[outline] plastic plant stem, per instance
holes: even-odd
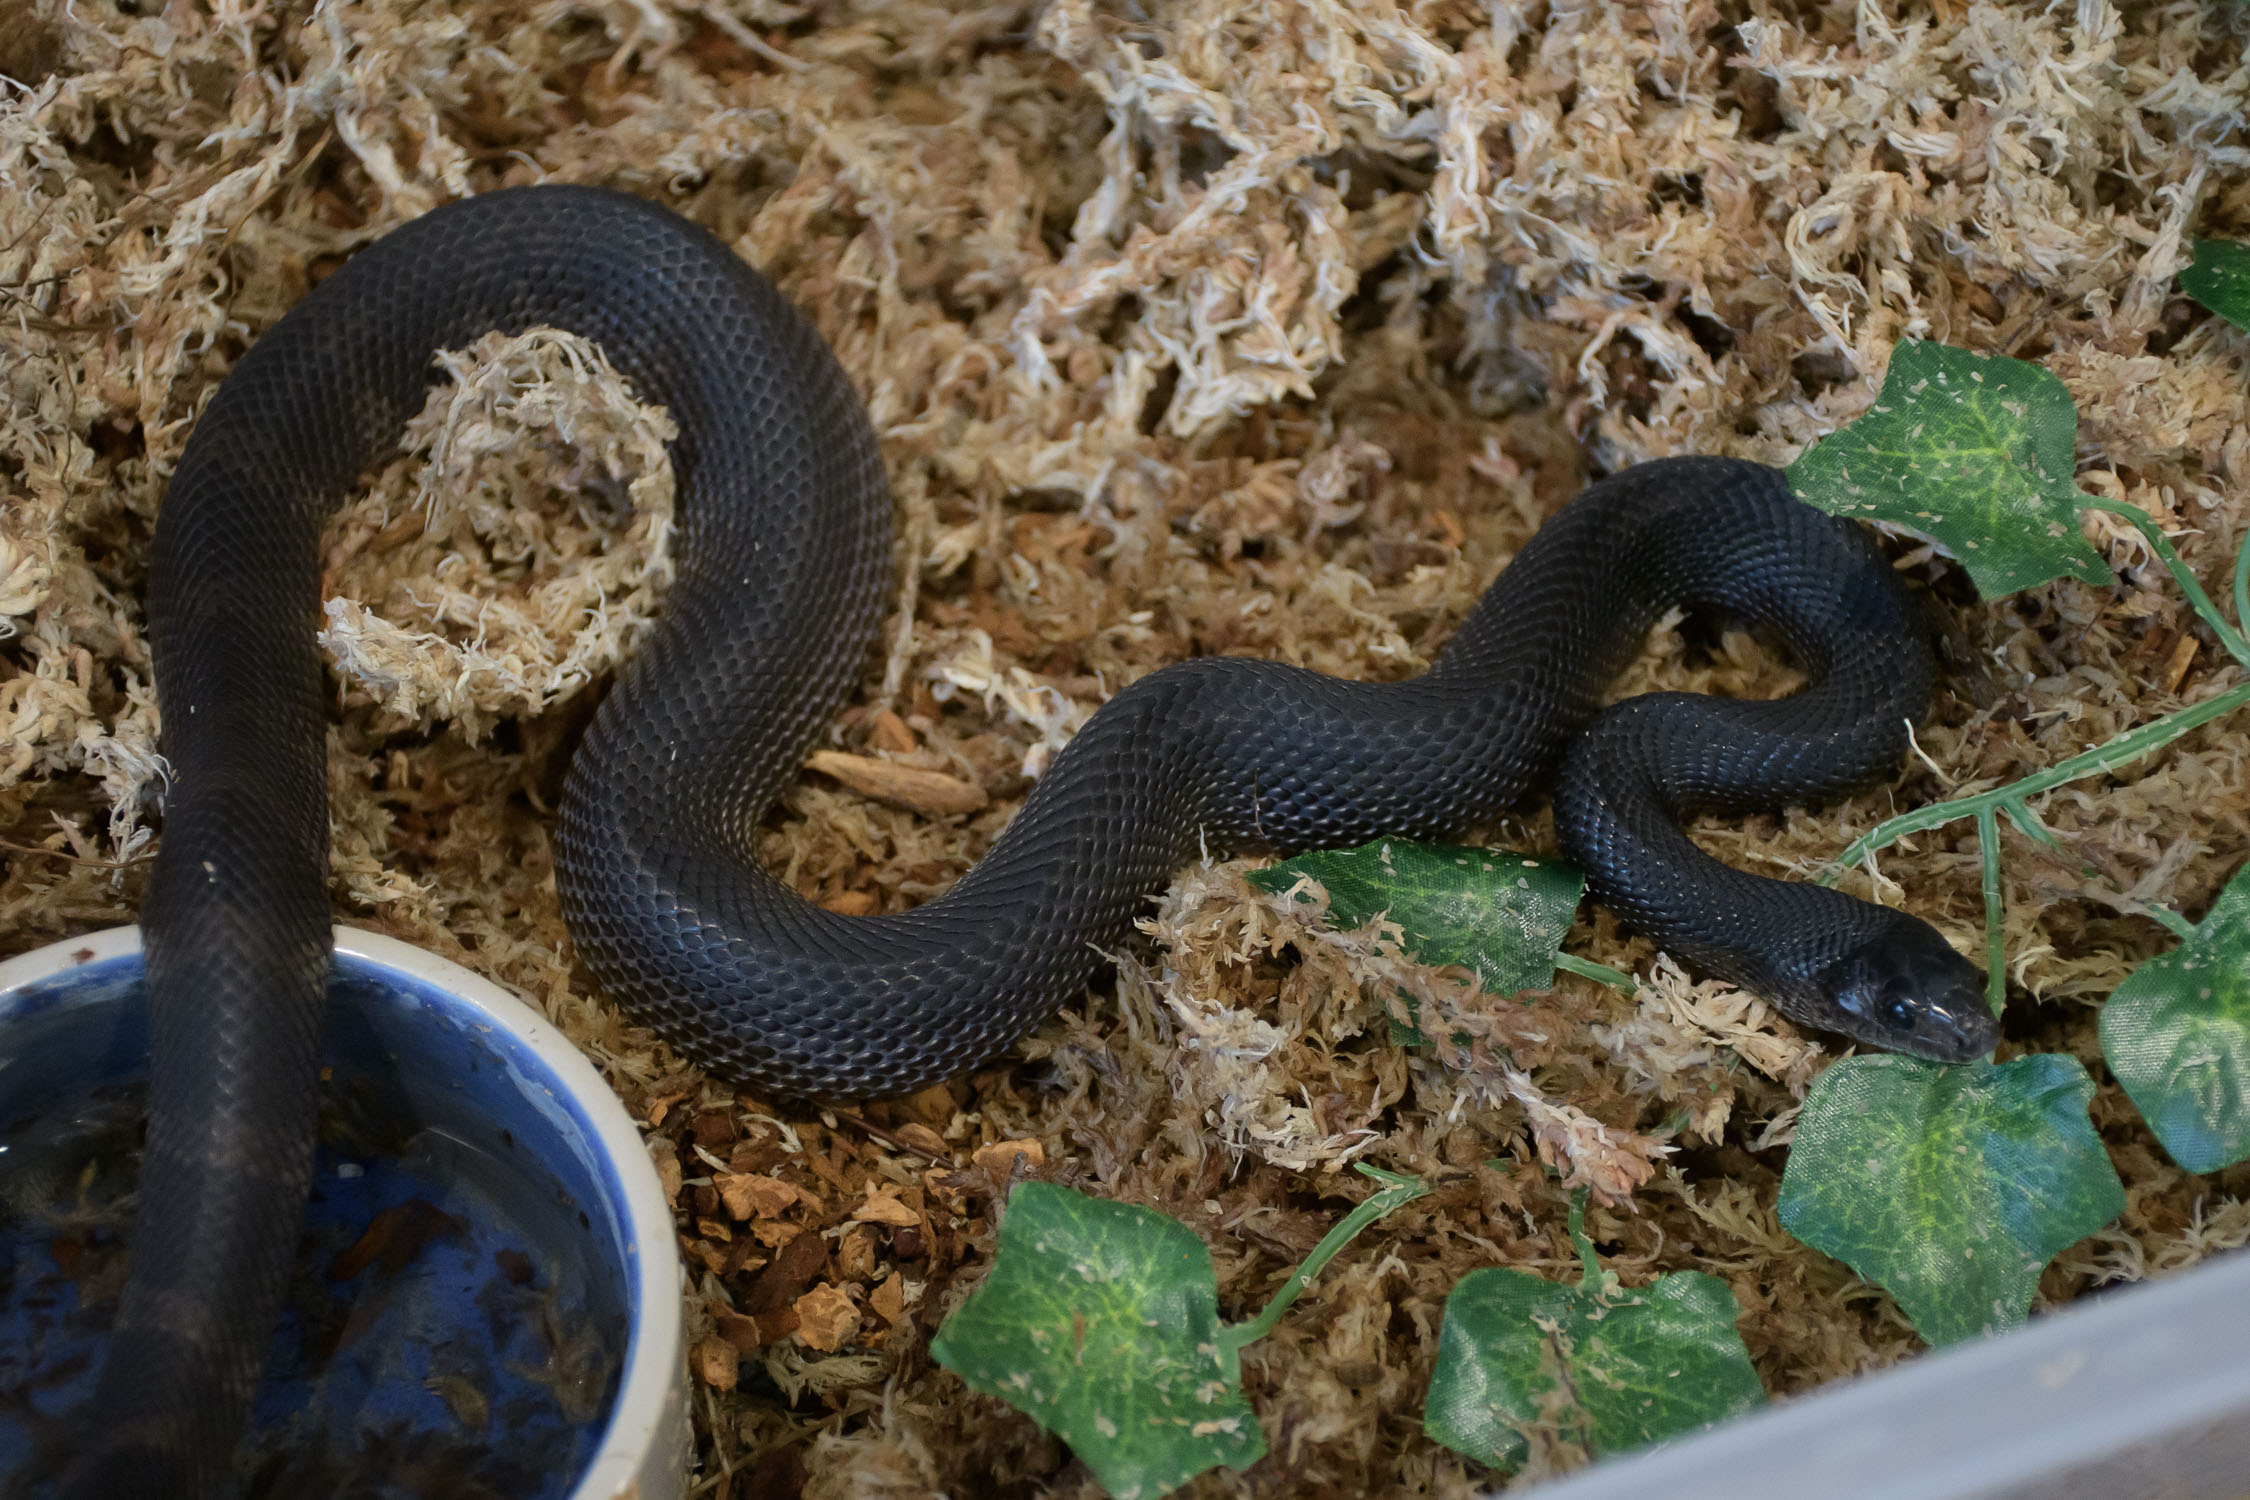
[[[1588,1190],[1581,1187],[1572,1193],[1567,1221],[1568,1233],[1581,1264],[1585,1285],[1590,1287],[1599,1286],[1601,1282],[1601,1268],[1597,1252],[1585,1232],[1584,1221]]]
[[[2233,592],[2237,620],[2243,629],[2250,630],[2250,537],[2246,537],[2237,555],[2233,576]]]
[[[2250,642],[2227,621],[2152,517],[2131,504],[2091,494],[2080,494],[2081,505],[2116,516],[2134,525],[2172,574],[2199,615],[2208,623],[2226,650],[2242,665],[2250,668]],[[2241,615],[2244,593],[2242,562],[2238,557],[2235,576],[2237,612]],[[2242,615],[2246,626],[2250,628],[2250,615]]]
[[[1220,1338],[1238,1348],[1257,1341],[1271,1332],[1306,1285],[1368,1224],[1410,1201],[1432,1191],[1429,1185],[1415,1178],[1385,1171],[1362,1163],[1356,1168],[1362,1173],[1386,1184],[1386,1188],[1361,1204],[1328,1232],[1256,1318],[1224,1327]]]
[[[2154,902],[2136,904],[2133,909],[2164,926],[2176,937],[2184,941],[2191,939],[2197,934],[2197,926],[2171,907]]]
[[[2074,780],[2117,769],[2202,725],[2250,703],[2250,681],[2219,696],[2159,718],[2108,743],[2018,781],[1980,793],[1941,802],[1889,819],[1853,842],[1819,877],[1819,884],[1833,884],[1841,872],[1899,838],[1992,810],[2003,812],[2026,834],[2050,843],[2057,842],[2028,806],[2028,798]],[[2136,527],[2179,582],[2191,604],[2239,663],[2250,668],[2250,644],[2224,617],[2154,521],[2136,506],[2081,492],[2082,504],[2121,517]],[[2238,618],[2250,629],[2250,537],[2238,551],[2233,572],[2233,594]],[[2175,923],[2158,914],[2156,919],[2177,931]]]
[[[1853,842],[1818,878],[1820,884],[1831,884],[1848,868],[1904,836],[1933,829],[1964,817],[1979,816],[1988,810],[2005,812],[2021,826],[2031,818],[2026,799],[2077,779],[2114,771],[2164,746],[2193,729],[2250,704],[2250,682],[2245,682],[2218,696],[2154,720],[2107,743],[2004,786],[1923,807],[1888,819]]]
[[[1630,994],[1638,989],[1638,980],[1632,975],[1611,967],[1566,953],[1557,953],[1554,960],[1556,968],[1568,971]]]
[[[1995,807],[1984,807],[1976,814],[1981,856],[1987,952],[1987,1006],[1997,1015],[2005,1006],[2005,958],[2004,903],[2002,891],[1998,815]]]

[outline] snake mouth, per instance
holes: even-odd
[[[1990,1054],[2000,1040],[1999,1022],[1986,999],[1986,976],[1951,948],[1932,927],[1902,913],[1895,922],[1829,967],[1819,982],[1832,1012],[1826,1023],[1851,1038],[1890,1051],[1938,1062],[1966,1063]]]

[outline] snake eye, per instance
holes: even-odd
[[[1923,1008],[1922,990],[1911,979],[1904,976],[1893,976],[1883,984],[1880,994],[1879,1012],[1885,1023],[1904,1032],[1911,1032]]]
[[[1989,1053],[1998,1039],[1998,1025],[1984,1002],[1983,976],[1955,952],[1936,931],[1915,920],[1903,917],[1893,930],[1848,955],[1834,968],[1831,993],[1840,1024],[1835,1028],[1862,1042],[1939,1062],[1966,1062]]]

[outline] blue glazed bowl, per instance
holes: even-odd
[[[441,1493],[525,1500],[677,1500],[689,1454],[679,1268],[670,1213],[634,1123],[579,1051],[527,1006],[469,971],[382,935],[338,928],[324,1049],[322,1143],[295,1276],[236,1476],[246,1494]],[[126,1261],[123,1230],[148,1059],[139,929],[119,927],[0,963],[0,1398],[0,1489],[50,1470],[99,1369]]]

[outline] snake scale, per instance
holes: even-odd
[[[149,1140],[127,1293],[82,1444],[59,1490],[70,1499],[210,1495],[223,1484],[285,1280],[310,1171],[323,985],[329,954],[323,676],[314,646],[322,524],[426,396],[434,351],[545,323],[584,334],[678,424],[676,577],[659,623],[618,676],[571,763],[554,839],[563,911],[586,964],[611,994],[721,1076],[772,1092],[832,1099],[915,1090],[991,1057],[1082,989],[1147,897],[1204,848],[1292,850],[1451,833],[1550,792],[1562,848],[1623,920],[1703,971],[1755,989],[1796,1020],[1927,1058],[1969,1059],[1996,1041],[1979,974],[1923,922],[1832,891],[1735,872],[1694,848],[1679,819],[1821,800],[1893,773],[1932,690],[1935,665],[1913,604],[1867,535],[1796,501],[1776,470],[1738,461],[1680,457],[1598,481],[1551,518],[1493,584],[1428,673],[1406,682],[1356,684],[1256,659],[1190,659],[1120,690],[1057,757],[992,850],[946,894],[910,912],[852,919],[808,903],[758,867],[758,824],[860,677],[879,624],[891,566],[891,502],[865,411],[816,331],[721,242],[666,210],[604,189],[542,186],[496,192],[441,207],[366,247],[260,338],[212,399],[180,461],[156,530],[147,610],[171,781],[143,922],[154,1041]],[[1769,625],[1788,643],[1810,684],[1774,702],[1650,693],[1601,709],[1605,686],[1671,606],[1712,606]]]

